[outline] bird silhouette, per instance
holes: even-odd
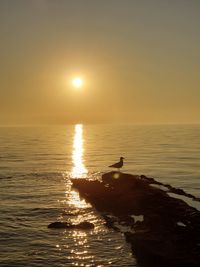
[[[120,161],[112,165],[111,165],[107,167],[116,168],[120,171],[120,167],[121,169],[123,165],[123,159],[125,158],[121,157],[120,156]]]

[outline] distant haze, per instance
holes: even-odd
[[[105,122],[146,123],[200,123],[200,0],[175,0],[171,1],[163,0],[47,0],[0,0],[0,124],[36,124],[97,123]],[[74,90],[69,80],[77,75],[83,76],[84,84],[82,90]]]

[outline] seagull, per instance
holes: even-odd
[[[120,161],[112,165],[111,165],[107,167],[116,168],[120,171],[120,167],[121,169],[123,165],[123,159],[125,158],[121,157],[120,156]]]

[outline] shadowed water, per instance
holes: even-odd
[[[159,180],[182,188],[188,192],[200,197],[199,186],[200,145],[199,141],[200,129],[199,125],[177,126],[114,126],[104,125],[90,126],[73,125],[64,127],[0,128],[0,180],[1,186],[0,203],[1,207],[0,216],[0,266],[119,266],[136,266],[135,260],[131,254],[131,250],[120,234],[107,229],[98,213],[87,203],[79,198],[78,193],[71,189],[70,177],[78,177],[83,175],[97,178],[101,173],[110,170],[106,166],[118,161],[120,156],[125,156],[124,172],[127,172],[152,176]],[[57,220],[68,220],[75,224],[86,219],[96,224],[93,231],[68,230],[56,230],[48,229],[46,225]]]

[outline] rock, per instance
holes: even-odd
[[[93,229],[94,228],[94,224],[86,221],[80,223],[76,225],[75,224],[75,228],[80,229]]]
[[[106,227],[114,229],[116,231],[120,231],[118,227],[115,225],[118,221],[117,219],[116,221],[116,218],[103,214],[103,218],[104,218],[106,222],[105,225]]]
[[[133,252],[142,266],[165,267],[187,267],[185,266],[195,267],[200,266],[200,212],[180,199],[171,197],[166,191],[161,188],[151,186],[151,184],[164,185],[156,180],[145,176],[132,175],[116,172],[110,172],[102,175],[102,181],[95,181],[84,179],[72,179],[73,186],[79,191],[80,195],[92,204],[96,209],[104,214],[104,218],[107,226],[117,231],[121,228],[116,227],[116,223],[129,227],[130,231],[125,234],[127,242],[130,242]],[[133,216],[143,215],[144,220],[139,222],[129,219]],[[178,189],[173,191],[179,194],[183,194],[183,191]],[[183,223],[185,227],[179,226],[179,222]]]
[[[197,254],[196,248],[191,246],[187,244],[182,243],[187,240],[180,239],[179,236],[173,236],[173,239],[170,239],[167,235],[161,236],[153,232],[141,231],[137,231],[139,232],[133,233],[129,232],[125,234],[126,240],[130,243],[139,263],[143,266],[148,266],[179,267],[186,267],[191,266],[195,267],[199,266],[199,257]],[[186,242],[190,242],[189,240]]]
[[[50,224],[49,223],[48,228],[53,228],[57,229],[64,228],[68,228],[72,226],[73,225],[68,224],[70,223],[62,222],[54,222]]]
[[[78,224],[71,224],[67,222],[54,222],[48,225],[48,228],[60,229],[64,228],[64,229],[68,228],[70,229],[74,228],[79,229],[83,229],[87,230],[88,229],[92,229],[94,228],[94,224],[86,221],[82,222]]]

